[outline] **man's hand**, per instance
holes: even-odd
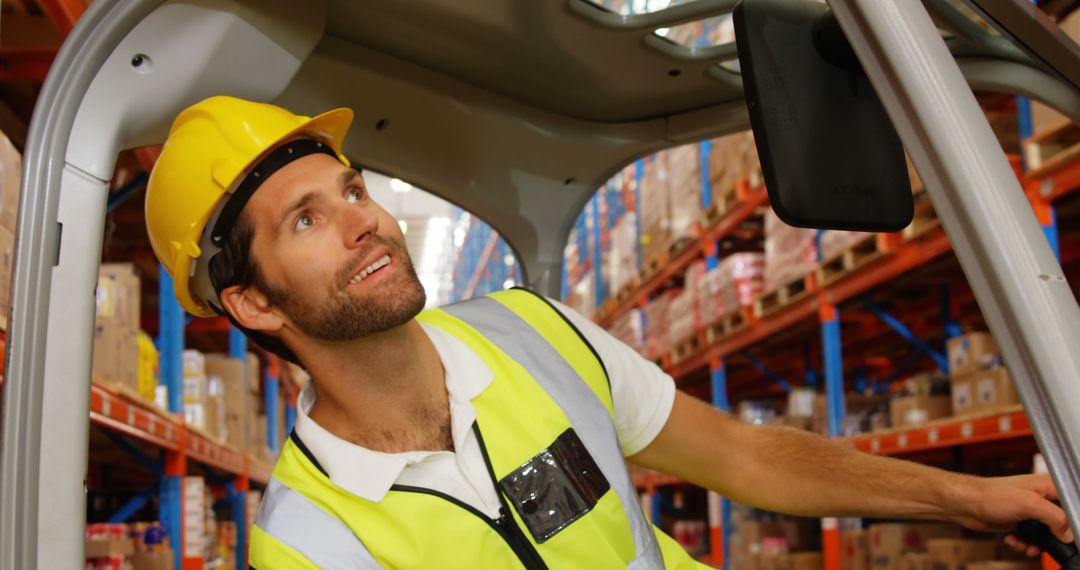
[[[992,532],[1006,532],[1014,529],[1018,522],[1029,519],[1036,519],[1046,524],[1058,540],[1069,543],[1075,540],[1063,510],[1053,502],[1058,499],[1057,491],[1048,475],[1025,475],[1016,477],[994,478],[963,477],[956,490],[957,498],[955,505],[957,512],[950,520],[973,530]],[[1025,544],[1010,534],[1004,542],[1018,552],[1024,552],[1029,556],[1036,556],[1041,552],[1038,547]]]

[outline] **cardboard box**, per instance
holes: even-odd
[[[926,552],[926,541],[935,538],[960,538],[963,530],[957,526],[939,523],[886,523],[873,525],[869,529],[869,545],[871,560],[871,567],[875,570],[902,570],[902,557],[906,552]]]
[[[741,550],[748,553],[755,554],[760,553],[763,540],[767,538],[785,537],[784,530],[779,523],[772,521],[767,522],[757,521],[748,521],[738,525],[738,534]]]
[[[981,410],[989,410],[1014,405],[1020,403],[1019,397],[1016,391],[1015,386],[1006,368],[1001,367],[994,369],[973,374],[974,382],[974,390],[976,406]]]
[[[134,544],[132,540],[128,538],[109,538],[107,539],[87,539],[85,546],[85,556],[87,559],[96,558],[104,558],[116,556],[128,556],[134,552]]]
[[[22,158],[19,152],[5,135],[0,132],[0,226],[14,232],[16,227],[18,205],[21,192],[21,178]]]
[[[984,561],[972,562],[967,565],[966,570],[1040,570],[1041,566],[1039,559],[1027,559],[1025,560],[991,561]]]
[[[992,336],[986,332],[973,332],[947,340],[947,348],[950,376],[955,378],[991,367],[995,361],[1000,360],[999,350]]]
[[[98,319],[114,319],[120,326],[130,330],[139,330],[141,326],[141,281],[133,264],[129,263],[110,263],[101,265],[99,272],[99,287],[102,280],[106,281],[108,292],[114,295],[110,311],[99,312]]]
[[[895,398],[890,403],[890,414],[891,424],[894,428],[920,425],[932,420],[950,417],[952,413],[952,398],[948,396],[904,396]]]
[[[840,531],[841,554],[841,568],[844,570],[868,570],[870,565],[870,560],[868,544],[868,532],[865,530],[851,530],[849,531]]]
[[[823,557],[821,552],[797,552],[784,555],[778,557],[778,570],[823,570]]]
[[[0,314],[5,318],[9,317],[10,309],[11,285],[14,257],[14,233],[10,230],[0,225]]]
[[[1004,367],[972,373],[952,379],[952,397],[954,410],[957,415],[983,412],[1014,405],[1020,403],[1019,398],[1010,375]]]
[[[95,332],[92,361],[92,369],[95,374],[109,382],[130,388],[134,391],[138,391],[139,354],[137,333],[117,326],[112,323],[97,323],[95,327]]]
[[[129,556],[128,560],[131,564],[133,570],[173,570],[173,551],[169,548],[168,550],[152,552],[137,552]]]
[[[246,368],[246,372],[248,379],[248,390],[257,393],[261,393],[262,389],[262,372],[259,359],[255,354],[249,352],[247,355],[248,360]]]
[[[207,540],[206,533],[206,505],[207,493],[205,481],[202,477],[187,476],[183,478],[183,519],[184,523],[183,546],[183,556],[190,557],[203,557]]]
[[[986,561],[995,559],[997,550],[997,542],[992,540],[942,539],[929,539],[926,544],[932,570],[966,570],[967,565],[972,562]]]
[[[909,553],[904,554],[902,557],[902,570],[931,570],[931,566],[930,555],[927,553]]]

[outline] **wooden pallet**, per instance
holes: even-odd
[[[688,338],[676,344],[670,354],[670,363],[677,364],[685,360],[702,349],[704,342],[703,334],[696,333]]]
[[[638,279],[640,283],[646,283],[654,276],[659,273],[662,268],[666,265],[668,260],[666,256],[659,256],[645,261],[639,275]]]
[[[775,289],[762,295],[754,303],[754,316],[759,319],[766,315],[776,312],[801,299],[809,293],[809,274],[782,284]]]
[[[714,195],[712,205],[701,213],[700,222],[702,228],[710,228],[714,226],[725,217],[738,205],[739,200],[734,186],[726,192],[720,195]]]
[[[705,332],[706,341],[710,344],[727,337],[748,325],[749,319],[745,309],[740,309],[724,315],[716,322],[706,327]]]
[[[915,240],[940,226],[940,222],[927,194],[916,200],[914,217],[910,225],[902,231],[903,241],[906,242]]]
[[[676,258],[684,252],[688,248],[692,246],[696,240],[691,237],[682,237],[673,241],[668,247],[668,259],[672,259]]]
[[[637,278],[633,278],[622,288],[616,293],[615,298],[620,305],[629,299],[636,293],[640,286],[640,284]]]
[[[1026,164],[1029,169],[1028,176],[1036,178],[1042,177],[1062,168],[1080,156],[1080,126],[1070,123],[1060,127],[1036,134],[1024,141],[1023,148]]]
[[[882,249],[877,234],[868,234],[838,254],[827,260],[823,261],[816,271],[818,284],[823,286],[835,282],[881,258],[885,253]]]

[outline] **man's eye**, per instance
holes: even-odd
[[[363,191],[357,188],[353,188],[348,191],[347,197],[347,201],[351,203],[355,203],[361,201],[364,195]]]
[[[307,229],[311,227],[314,223],[313,217],[309,214],[301,214],[297,219],[294,225],[294,229],[297,231],[302,231]]]

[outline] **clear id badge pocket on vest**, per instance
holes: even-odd
[[[537,543],[543,543],[591,510],[611,486],[573,429],[568,429],[557,438],[551,446],[502,479],[499,484]]]

